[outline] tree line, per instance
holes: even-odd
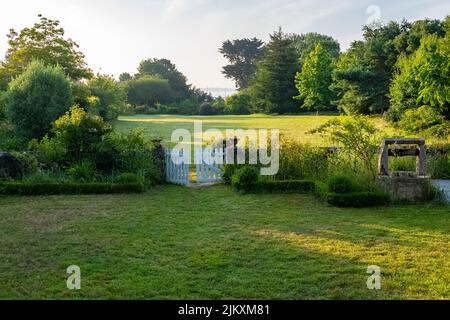
[[[146,59],[139,64],[136,74],[122,73],[117,81],[110,75],[94,74],[87,65],[77,43],[65,37],[65,32],[58,21],[39,16],[38,23],[19,32],[12,29],[7,36],[9,46],[4,60],[0,62],[0,119],[5,119],[17,127],[20,134],[29,138],[40,138],[47,132],[51,123],[75,105],[108,121],[123,113],[172,114],[247,114],[256,113],[279,114],[294,114],[304,112],[338,112],[346,114],[382,114],[391,121],[412,132],[431,129],[435,135],[448,135],[450,88],[450,19],[407,21],[363,26],[363,40],[353,42],[348,50],[342,53],[338,41],[329,36],[316,33],[298,34],[287,34],[280,29],[271,34],[267,44],[258,38],[226,40],[218,50],[230,63],[222,68],[224,76],[234,81],[238,90],[236,94],[225,99],[213,97],[188,83],[188,78],[168,59]]]

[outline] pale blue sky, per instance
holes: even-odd
[[[355,0],[96,0],[14,0],[1,2],[0,8],[0,54],[2,58],[7,47],[6,38],[9,28],[19,29],[32,25],[37,18],[37,14],[41,13],[50,18],[60,20],[68,35],[80,45],[80,49],[86,54],[86,60],[93,70],[117,76],[124,71],[134,73],[139,62],[145,58],[155,57],[171,59],[188,78],[191,83],[198,87],[234,87],[233,83],[222,76],[221,68],[226,62],[217,51],[223,40],[255,36],[264,40],[268,40],[268,35],[280,25],[288,33],[302,33],[314,31],[330,35],[338,39],[343,50],[347,48],[351,41],[361,38],[361,28],[375,11],[367,12],[369,5],[379,6],[382,21],[408,19],[412,20],[424,18],[443,18],[450,13],[450,1],[438,0],[381,0],[375,1]]]

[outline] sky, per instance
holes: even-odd
[[[136,73],[139,62],[148,58],[168,58],[188,77],[190,83],[199,88],[234,88],[234,83],[222,75],[221,69],[227,62],[217,50],[224,40],[256,37],[265,41],[269,40],[269,34],[281,26],[285,32],[292,33],[318,32],[332,36],[340,42],[342,51],[347,49],[351,42],[362,38],[362,26],[368,22],[378,19],[385,22],[392,20],[434,18],[441,19],[450,13],[450,1],[446,0],[256,0],[38,0],[2,0],[0,6],[0,55],[2,59],[7,48],[7,40],[6,36],[11,28],[18,30],[33,25],[39,12],[48,18],[60,20],[67,35],[80,45],[80,49],[86,56],[86,62],[93,71],[117,76],[123,72]]]

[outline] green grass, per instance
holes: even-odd
[[[119,299],[363,299],[450,299],[450,223],[448,207],[433,205],[401,206],[371,209],[340,209],[326,206],[311,196],[291,195],[241,195],[224,186],[201,189],[162,186],[140,195],[64,196],[36,197],[0,197],[0,299],[49,299]],[[69,291],[66,287],[66,267],[76,264],[82,268],[81,291]],[[382,290],[370,291],[366,287],[368,265],[378,265],[382,272]]]
[[[218,129],[223,131],[227,129],[280,129],[280,132],[286,136],[299,140],[305,143],[328,145],[333,145],[328,141],[323,141],[319,136],[307,134],[307,132],[312,130],[329,120],[338,116],[314,115],[286,116],[273,116],[257,114],[258,115],[238,116],[180,116],[166,115],[148,116],[144,115],[126,116],[121,116],[114,124],[119,131],[126,132],[138,127],[143,128],[147,137],[152,138],[161,138],[165,145],[171,145],[170,141],[172,132],[177,129],[186,129],[193,133],[193,122],[199,120],[203,121],[203,131],[213,128]],[[398,136],[399,132],[391,127],[383,120],[379,117],[373,117],[372,120],[375,125],[389,135]]]

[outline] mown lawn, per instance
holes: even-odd
[[[311,196],[289,195],[240,195],[224,186],[196,189],[173,186],[162,186],[140,195],[23,197],[0,197],[0,298],[77,299],[242,299],[450,299],[450,209],[436,205],[399,206],[373,209],[340,209],[326,206]],[[66,268],[70,265],[81,266],[81,291],[69,291],[66,287]],[[370,291],[366,286],[368,265],[378,265],[382,272],[382,290]]]
[[[116,129],[123,132],[127,132],[135,128],[143,128],[148,138],[161,138],[165,145],[171,145],[170,141],[172,132],[177,129],[186,129],[193,133],[194,129],[194,121],[202,121],[204,131],[212,128],[222,130],[223,132],[227,129],[279,129],[282,134],[300,141],[306,143],[326,145],[330,145],[331,142],[322,140],[319,136],[308,134],[309,131],[316,128],[327,121],[337,117],[338,116],[316,115],[276,116],[257,114],[256,115],[236,116],[190,116],[160,115],[150,116],[146,115],[122,116],[114,123]],[[403,136],[398,131],[387,124],[384,120],[379,117],[372,117],[372,122],[381,130],[390,136]]]

